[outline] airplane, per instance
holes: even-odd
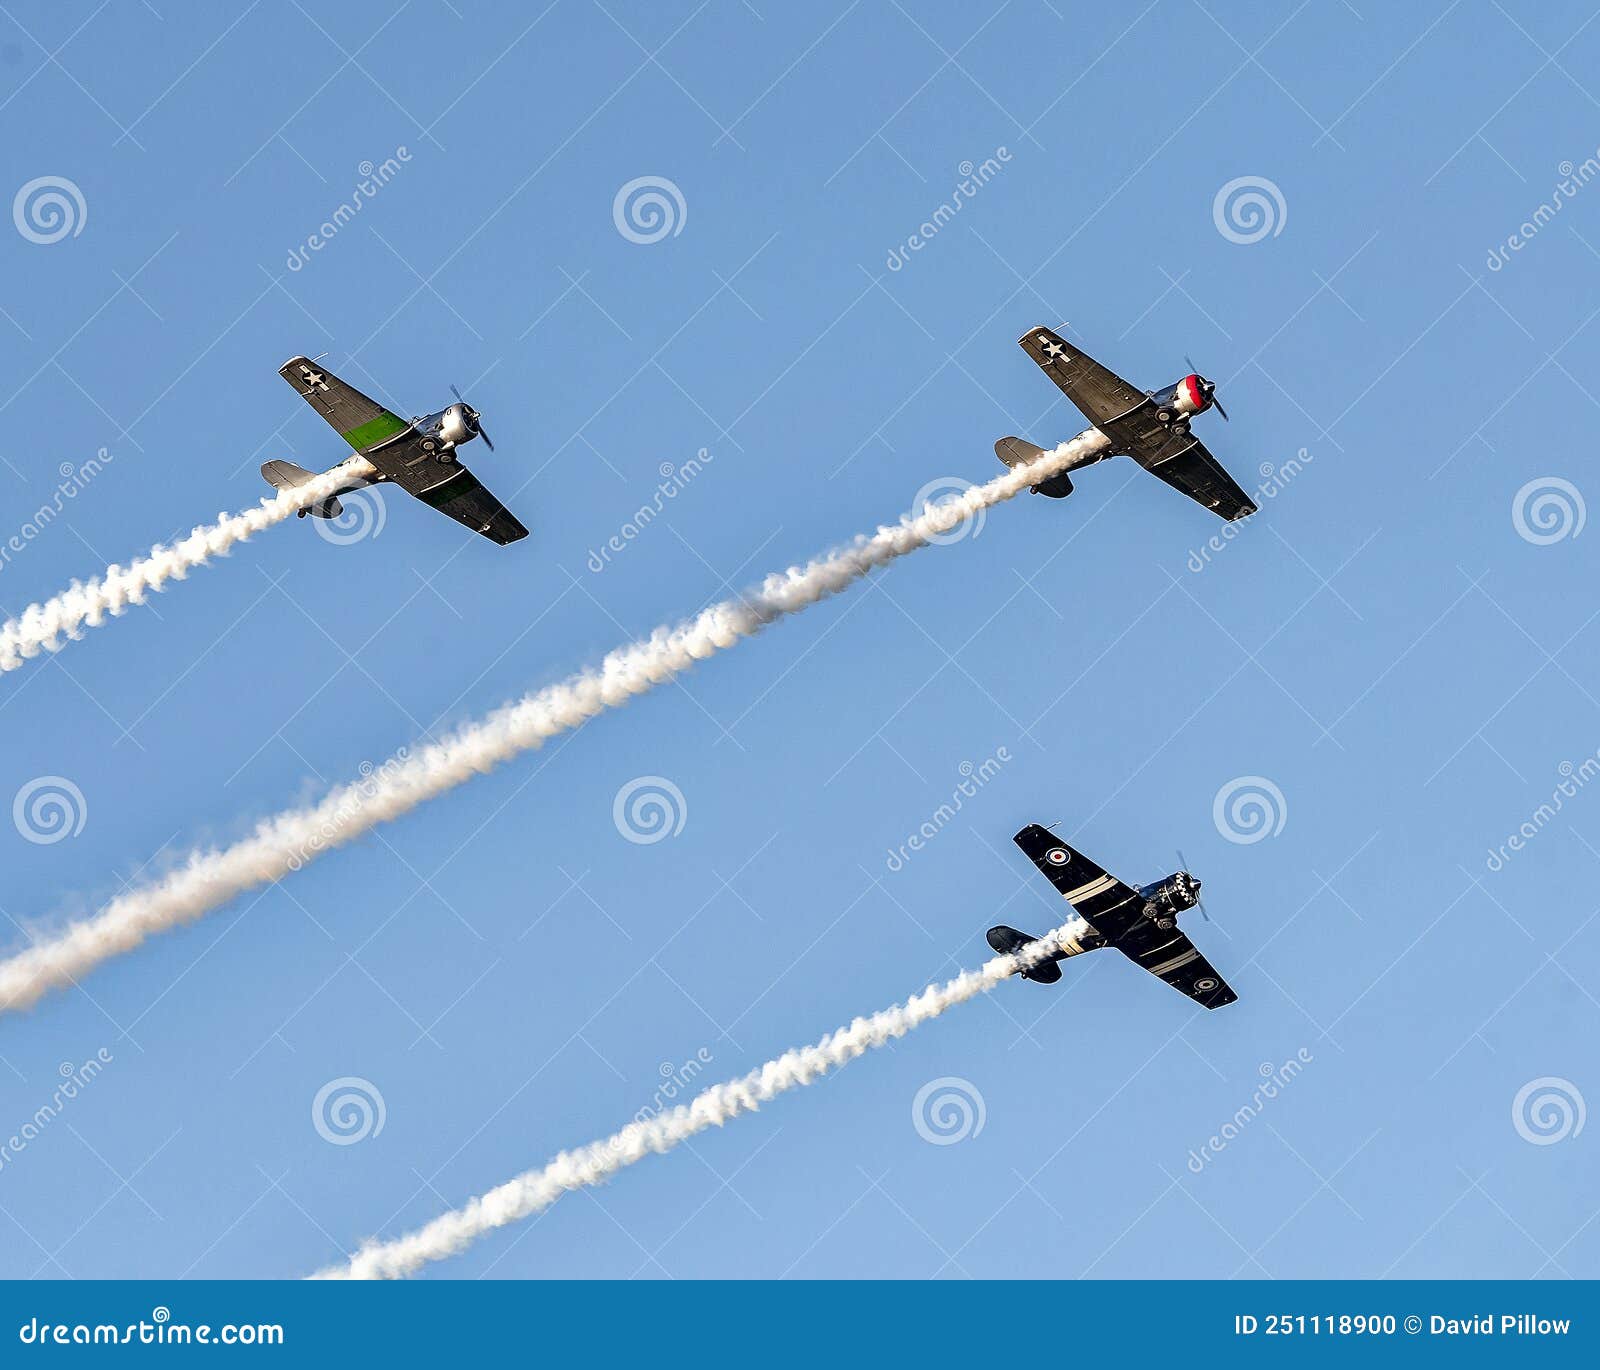
[[[1074,490],[1068,472],[1114,455],[1128,454],[1143,468],[1228,521],[1246,518],[1258,508],[1189,429],[1191,417],[1213,407],[1226,419],[1228,415],[1215,397],[1216,383],[1192,372],[1159,392],[1139,390],[1047,328],[1035,326],[1019,340],[1020,345],[1110,444],[1102,450],[1082,457],[1033,488],[1034,493],[1062,499]],[[1025,466],[1046,450],[1012,435],[995,442],[996,456],[1009,467]]]
[[[479,436],[491,452],[494,446],[482,427],[480,414],[451,386],[457,402],[436,413],[403,420],[310,359],[296,355],[278,371],[377,473],[356,475],[326,499],[298,513],[331,520],[343,512],[338,496],[381,483],[394,483],[409,494],[502,546],[526,537],[528,532],[457,458],[457,446]],[[285,460],[272,460],[261,466],[261,475],[278,490],[292,490],[316,478],[316,474]]]
[[[1029,824],[1012,839],[1076,910],[1058,939],[1059,950],[1037,964],[1020,971],[1023,978],[1046,984],[1061,980],[1060,960],[1109,945],[1209,1010],[1236,1002],[1237,996],[1177,926],[1179,914],[1198,905],[1201,882],[1184,870],[1150,885],[1130,888],[1039,824]],[[990,928],[985,937],[995,952],[1008,955],[1037,940],[1007,925]]]

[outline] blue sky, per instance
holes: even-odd
[[[53,775],[83,794],[83,831],[52,844],[4,833],[6,945],[337,780],[902,510],[934,479],[988,480],[1002,433],[1053,443],[1082,426],[1014,342],[1047,322],[1140,385],[1165,385],[1194,357],[1234,416],[1196,426],[1247,488],[1303,451],[1296,475],[1220,552],[1198,555],[1222,525],[1122,460],[1084,472],[1070,501],[1021,500],[684,679],[57,994],[0,1032],[0,1133],[50,1101],[62,1062],[111,1061],[0,1173],[0,1275],[293,1276],[372,1234],[394,1235],[649,1106],[665,1073],[699,1056],[720,1079],[983,958],[991,922],[1044,931],[1063,911],[1008,838],[1044,820],[1127,879],[1153,880],[1187,857],[1216,921],[1195,933],[1242,999],[1208,1015],[1108,953],[1070,964],[1058,989],[1008,985],[838,1076],[478,1245],[438,1277],[1597,1276],[1595,1131],[1531,1145],[1512,1118],[1521,1091],[1595,1097],[1597,807],[1580,767],[1600,749],[1592,456],[1600,190],[1555,191],[1600,145],[1599,32],[1581,6],[1203,6],[923,5],[522,6],[417,0],[392,14],[154,2],[77,13],[24,4],[0,22],[7,191],[48,175],[78,187],[77,232],[45,244],[7,228],[1,493],[8,535],[101,447],[113,460],[0,575],[6,612],[262,493],[260,461],[331,465],[340,444],[273,372],[302,351],[410,415],[465,389],[498,444],[469,460],[533,533],[502,550],[394,495],[378,536],[334,546],[303,522],[276,529],[66,652],[0,679],[4,798]],[[637,845],[612,822],[617,792],[641,775],[670,779],[687,813],[675,838]],[[383,1129],[350,1146],[319,1136],[312,1100],[346,1076],[382,1094]],[[983,1103],[981,1132],[932,1146],[912,1123],[918,1091],[947,1076]],[[638,244],[613,221],[617,191],[642,176],[677,187],[676,232]],[[1217,794],[1243,776],[1271,782],[1281,829],[1245,843],[1213,820]],[[706,469],[598,575],[588,557],[701,448]],[[1187,1159],[1253,1099],[1263,1068],[1301,1055],[1305,1069],[1195,1173]],[[1001,748],[1010,759],[900,871],[885,859]],[[400,171],[297,271],[288,256],[401,147]],[[888,256],[1002,148],[1001,169],[899,270]],[[1252,242],[1216,199],[1238,177],[1269,184],[1270,227]],[[1562,206],[1491,270],[1488,256],[1556,198]],[[1528,821],[1537,834],[1494,871],[1488,854]]]

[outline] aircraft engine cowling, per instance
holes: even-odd
[[[470,440],[478,431],[476,414],[466,404],[459,403],[449,406],[440,416],[437,431],[438,440],[442,443],[453,445]]]
[[[1195,907],[1199,899],[1200,882],[1187,872],[1179,871],[1162,881],[1149,892],[1149,902],[1155,905],[1160,912],[1173,915]]]

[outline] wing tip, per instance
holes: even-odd
[[[1027,348],[1030,343],[1037,345],[1042,334],[1046,340],[1052,339],[1064,342],[1060,334],[1048,326],[1040,324],[1028,328],[1018,339],[1018,345]]]

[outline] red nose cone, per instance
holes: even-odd
[[[1202,411],[1207,407],[1208,401],[1199,376],[1194,374],[1190,374],[1184,378],[1182,384],[1185,388],[1187,396],[1197,412]]]

